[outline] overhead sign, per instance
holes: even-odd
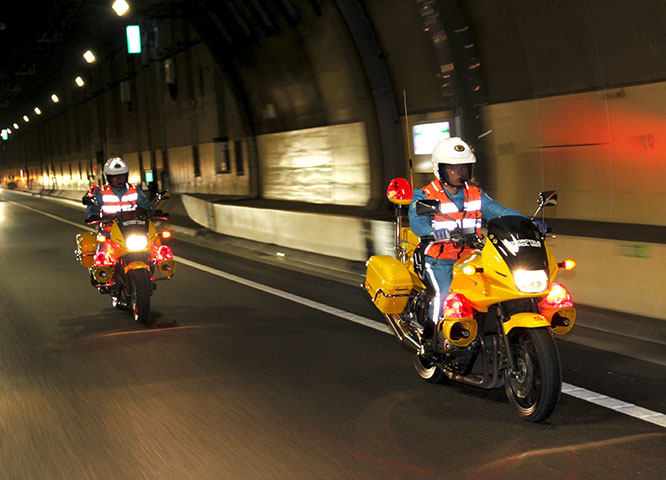
[[[128,53],[133,54],[141,54],[141,40],[140,27],[137,25],[129,25],[126,27],[127,41],[127,45]]]
[[[450,122],[435,122],[433,123],[419,124],[413,126],[414,154],[419,155],[430,155],[439,142],[451,136],[450,127]]]

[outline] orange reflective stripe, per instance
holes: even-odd
[[[107,183],[100,191],[104,200],[104,202],[101,207],[103,212],[108,213],[116,213],[127,208],[128,207],[137,205],[138,193],[137,188],[127,183],[127,191],[124,193],[122,198],[118,198],[109,185]],[[113,197],[117,200],[112,201]]]
[[[461,212],[452,200],[447,195],[439,180],[435,180],[422,189],[428,199],[441,201],[439,203],[444,206],[439,210],[447,213],[443,214],[435,214],[431,224],[433,228],[445,228],[452,230],[453,225],[469,227],[474,227],[479,235],[481,224],[481,198],[482,192],[478,187],[470,186],[464,190],[464,200],[463,209]],[[434,243],[425,251],[426,255],[436,258],[447,259],[457,259],[461,249],[456,247],[448,241]],[[473,249],[466,248],[463,254]]]

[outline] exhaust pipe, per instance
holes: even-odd
[[[384,318],[398,340],[405,346],[411,350],[418,353],[422,350],[422,348],[418,341],[411,335],[408,333],[403,331],[401,327],[396,321],[393,314],[384,314]]]
[[[112,270],[110,266],[93,266],[92,269],[92,275],[95,281],[101,284],[106,284],[110,282],[112,278]]]

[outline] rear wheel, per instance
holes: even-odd
[[[505,388],[508,399],[520,416],[529,421],[536,422],[541,422],[547,419],[552,413],[559,399],[562,384],[561,375],[560,359],[556,345],[549,330],[544,328],[517,328],[509,333],[509,339],[516,364],[517,371],[514,376],[505,369]]]
[[[150,272],[145,269],[137,269],[130,272],[130,279],[131,305],[134,319],[141,324],[147,324],[150,313],[150,298],[152,291],[152,284]]]
[[[434,365],[420,354],[416,354],[414,358],[414,365],[417,372],[421,378],[430,383],[436,384],[445,382],[447,378],[446,374],[438,366]]]

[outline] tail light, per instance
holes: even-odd
[[[473,317],[473,311],[466,298],[460,294],[450,293],[445,299],[443,304],[442,313],[445,318],[469,318]]]
[[[570,295],[566,288],[562,285],[558,283],[553,283],[550,290],[547,295],[542,302],[542,306],[549,307],[562,308],[574,306]]]

